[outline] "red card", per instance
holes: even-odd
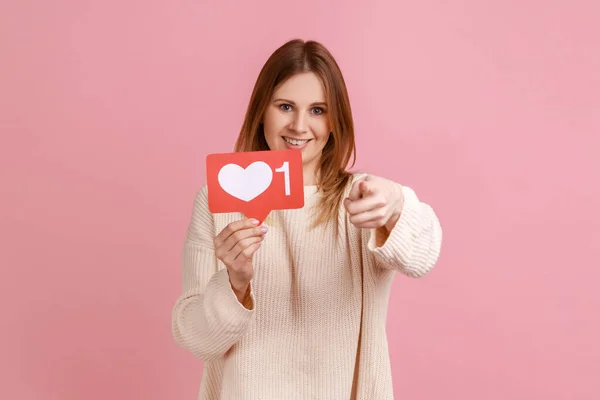
[[[208,155],[206,159],[209,210],[214,213],[241,212],[248,218],[256,218],[261,224],[272,210],[302,208],[304,204],[304,188],[301,150],[281,150],[274,151],[240,152]]]

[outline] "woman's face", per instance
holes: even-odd
[[[329,138],[330,128],[323,85],[317,75],[311,72],[293,75],[276,89],[264,114],[263,123],[265,138],[270,150],[300,149],[302,153],[305,185],[311,185],[316,183],[316,173],[322,152]]]

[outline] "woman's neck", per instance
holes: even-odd
[[[303,176],[304,186],[313,186],[317,185],[318,179],[318,173],[315,173],[314,169],[305,167],[303,170]]]

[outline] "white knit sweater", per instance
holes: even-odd
[[[337,236],[334,223],[309,229],[314,217],[312,206],[317,205],[320,194],[313,185],[305,187],[305,208],[272,212],[264,224],[270,227],[261,247],[254,257],[255,274],[251,286],[249,309],[240,304],[231,288],[225,267],[214,255],[213,238],[229,223],[244,218],[241,213],[210,214],[207,204],[207,186],[197,193],[184,245],[182,267],[182,292],[173,309],[172,326],[175,342],[206,362],[198,398],[202,400],[276,400],[379,400],[394,399],[386,333],[386,315],[391,284],[396,270],[412,277],[424,276],[435,264],[439,256],[443,232],[432,208],[418,199],[414,191],[404,185],[404,206],[400,219],[381,247],[376,247],[376,231],[358,229],[350,223],[343,205],[339,212],[339,231]],[[360,179],[361,175],[354,175],[353,180]]]

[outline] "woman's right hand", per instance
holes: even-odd
[[[260,247],[267,230],[267,226],[257,226],[259,221],[252,219],[245,219],[228,224],[215,238],[214,243],[216,257],[223,262],[228,269],[230,284],[239,301],[242,302],[254,273],[252,261],[253,255]]]

